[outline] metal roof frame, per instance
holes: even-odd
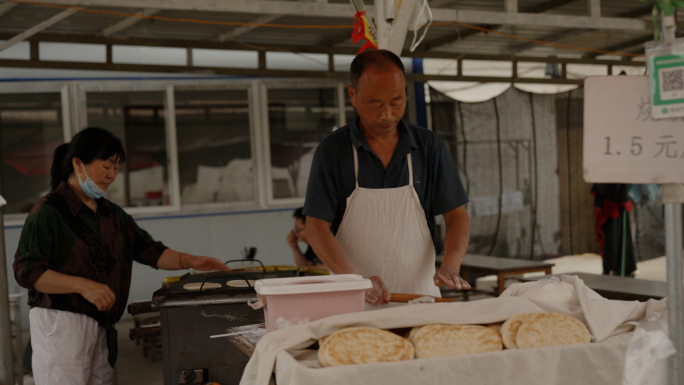
[[[334,55],[354,55],[359,49],[349,41],[350,30],[353,8],[348,0],[197,0],[190,2],[162,0],[43,0],[39,2],[20,0],[5,0],[0,6],[0,39],[7,40],[0,44],[0,51],[23,40],[31,44],[29,60],[0,59],[1,67],[79,69],[257,76],[343,78],[347,73],[334,70]],[[592,64],[605,66],[608,75],[613,65],[644,66],[644,61],[634,59],[643,49],[643,43],[652,39],[651,7],[642,3],[617,0],[430,0],[436,26],[432,27],[422,45],[413,53],[404,45],[403,57],[452,59],[460,61],[477,60],[511,61],[513,69],[512,76],[468,76],[460,70],[454,75],[410,75],[411,80],[436,80],[531,83],[581,84],[581,79],[519,78],[515,70],[518,62],[532,61],[565,64]],[[115,45],[186,48],[187,65],[151,65],[117,63],[112,54]],[[87,43],[103,45],[108,53],[102,63],[41,60],[39,42]],[[194,48],[259,52],[259,62],[254,69],[194,66],[193,53]],[[328,71],[284,70],[270,69],[265,59],[267,52],[315,53],[328,54]],[[273,29],[274,22],[284,25],[318,25],[338,28],[334,29]],[[622,57],[606,56],[604,51],[624,51]],[[193,21],[207,21],[210,27],[194,25]],[[588,51],[576,51],[572,47],[585,45]],[[375,7],[368,4],[368,13],[374,15]],[[516,34],[525,43],[514,41]],[[384,0],[375,0],[376,6]]]

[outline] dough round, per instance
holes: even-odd
[[[202,291],[207,290],[217,289],[222,287],[223,286],[219,283],[211,282],[205,282],[203,286],[201,282],[194,282],[186,284],[182,287],[186,290],[194,291],[198,291],[201,289]]]
[[[578,344],[583,343],[590,343],[591,339],[590,333],[582,322],[572,316],[556,313],[540,313],[534,317],[523,322],[518,331],[516,342],[519,348],[541,347]]]
[[[423,327],[416,331],[411,337],[414,345],[416,357],[421,358],[443,357],[456,355],[498,351],[503,349],[501,338],[498,332],[489,327],[476,325],[457,325],[431,324]]]
[[[320,347],[318,354],[319,363],[323,366],[337,366],[357,364],[399,361],[412,359],[414,355],[413,345],[405,339],[391,332],[371,327],[355,327],[340,330],[327,337],[324,342],[319,342]]]
[[[518,314],[506,320],[501,327],[500,332],[503,342],[504,346],[508,349],[517,349],[518,347],[516,340],[516,337],[519,329],[523,322],[534,317],[539,314],[543,314],[540,312],[530,312],[528,313],[524,313]]]
[[[254,287],[254,285],[256,281],[254,280],[247,280],[247,281],[243,279],[233,279],[235,280],[230,280],[226,282],[226,287],[241,288]],[[249,281],[249,286],[248,284]]]

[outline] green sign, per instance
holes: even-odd
[[[657,119],[684,116],[684,54],[666,54],[668,55],[651,56],[649,58],[652,93],[652,116]]]

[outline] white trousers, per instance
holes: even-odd
[[[35,385],[114,385],[114,370],[107,361],[108,351],[106,344],[105,329],[98,326],[97,322],[91,318],[84,315],[63,311],[40,308],[32,308],[29,312],[31,342],[33,351],[32,364]]]

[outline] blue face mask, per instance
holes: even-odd
[[[83,166],[87,179],[84,181],[82,181],[78,172],[77,175],[81,189],[87,196],[94,199],[98,199],[104,197],[105,191],[100,188],[88,175],[84,167]]]

